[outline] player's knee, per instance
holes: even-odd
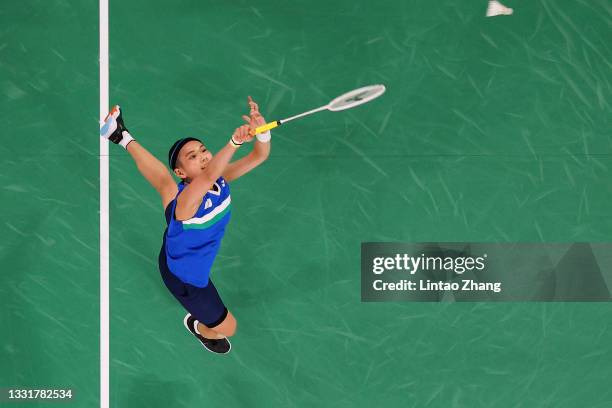
[[[226,337],[232,337],[230,336],[236,335],[235,334],[237,330],[237,322],[234,322],[234,324],[227,332]]]
[[[227,337],[233,336],[236,332],[237,328],[237,322],[233,315],[229,311],[228,314],[222,323],[212,329],[217,332]]]

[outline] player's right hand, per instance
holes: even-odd
[[[232,138],[236,143],[241,144],[243,143],[252,141],[253,137],[250,133],[250,126],[248,125],[243,125],[238,128],[236,128],[232,136]]]

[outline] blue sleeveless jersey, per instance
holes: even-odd
[[[210,270],[220,247],[221,241],[230,218],[230,205],[231,201],[229,185],[221,176],[203,197],[202,202],[192,219],[181,221],[175,219],[176,200],[186,186],[183,182],[178,185],[179,191],[175,198],[166,209],[166,220],[168,225],[164,234],[164,244],[168,267],[171,272],[184,282],[199,287],[204,287],[208,285]]]

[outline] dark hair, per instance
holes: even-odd
[[[203,143],[199,139],[190,137],[180,139],[175,142],[170,149],[168,153],[168,163],[171,170],[174,170],[177,166],[177,162],[180,150],[187,143],[191,141],[197,141]]]

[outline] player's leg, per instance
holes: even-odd
[[[189,313],[185,317],[183,322],[187,330],[209,351],[222,354],[229,352],[231,345],[224,334],[215,332],[207,328],[219,325],[224,322],[229,314],[211,280],[206,288],[196,287],[183,282],[168,269],[163,246],[159,256],[159,267],[163,281],[168,289],[173,295]]]
[[[186,316],[184,320],[186,328],[210,351],[217,353],[225,354],[230,351],[231,345],[227,337],[233,335],[236,330],[236,320],[232,314],[228,311],[218,293],[212,280],[210,278],[208,284],[204,289],[187,284],[184,285],[186,289],[186,296],[179,298],[183,305],[190,313]]]
[[[215,336],[211,338],[227,337],[232,336],[236,331],[237,323],[235,317],[229,312],[219,294],[212,280],[210,278],[208,284],[205,288],[199,288],[186,284],[188,295],[185,303],[186,308],[193,316],[197,321],[197,331],[203,336],[208,337],[204,333]]]
[[[220,323],[213,326],[207,326],[199,322],[198,330],[202,333],[203,330],[207,331],[208,333],[215,334],[222,337],[215,337],[217,338],[234,336],[237,328],[237,322],[234,316],[228,310],[226,318]],[[207,336],[203,334],[206,338]]]

